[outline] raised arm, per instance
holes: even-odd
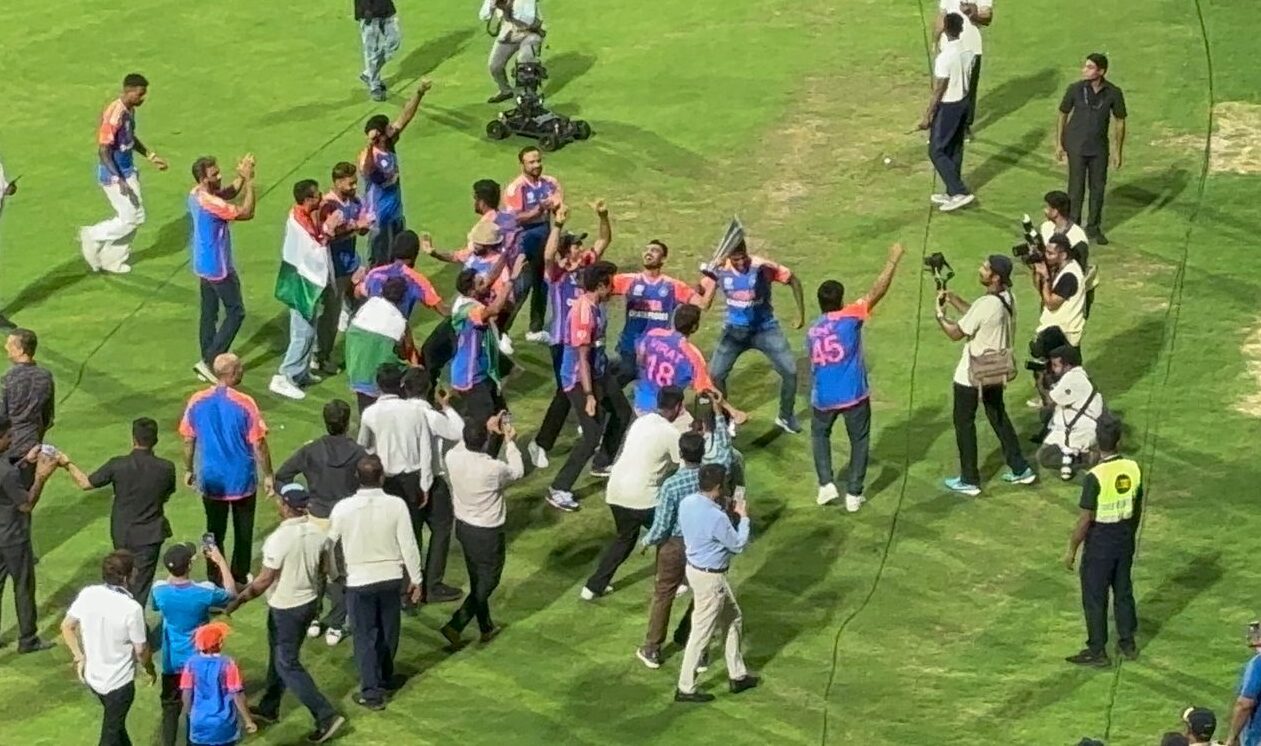
[[[253,154],[247,154],[238,166],[238,172],[241,184],[241,202],[235,220],[240,221],[247,221],[254,218],[257,198],[254,182],[254,168],[255,162]]]
[[[900,243],[896,243],[890,248],[887,260],[883,268],[866,297],[868,309],[873,309],[885,296],[890,288],[893,277],[899,263],[905,253],[904,247]]]
[[[598,235],[592,246],[592,250],[597,258],[601,258],[611,243],[613,237],[610,219],[606,203],[602,198],[591,204],[598,217]]]
[[[420,237],[420,246],[422,251],[427,255],[442,262],[455,264],[462,263],[451,253],[445,252],[438,249],[433,245],[431,236],[427,233],[422,233]]]
[[[404,106],[398,118],[391,123],[390,127],[392,136],[396,137],[404,131],[412,121],[418,112],[421,101],[433,85],[428,78],[422,78],[416,91]]]

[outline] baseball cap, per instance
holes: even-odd
[[[468,238],[470,242],[476,245],[487,246],[494,246],[499,245],[502,241],[502,235],[498,226],[492,221],[487,221],[483,220],[478,222],[469,233]]]
[[[163,562],[168,571],[176,575],[187,575],[193,558],[197,555],[197,548],[191,543],[181,543],[170,546],[165,552]]]
[[[1217,724],[1215,714],[1209,708],[1191,706],[1184,711],[1182,718],[1192,735],[1201,740],[1207,740],[1213,736]]]
[[[310,496],[308,490],[300,484],[296,483],[291,483],[281,487],[280,491],[280,496],[283,502],[288,506],[296,510],[306,510],[310,500]]]
[[[1010,285],[1011,281],[1011,274],[1013,270],[1013,265],[1010,258],[1001,254],[991,254],[987,259],[990,269],[1001,278],[1004,284]]]

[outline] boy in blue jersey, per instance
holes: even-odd
[[[372,225],[372,219],[357,194],[358,177],[356,166],[347,162],[339,162],[332,169],[332,188],[322,199],[320,207],[320,221],[324,232],[329,238],[329,249],[333,272],[333,283],[322,300],[320,314],[316,322],[316,342],[313,371],[324,376],[336,375],[338,369],[331,359],[338,330],[344,331],[349,325],[349,309],[354,301],[354,287],[363,280],[366,270],[360,259],[357,248],[357,237],[368,233]]]
[[[195,653],[188,660],[181,675],[180,686],[183,693],[184,709],[188,718],[189,746],[235,746],[243,736],[242,732],[253,734],[258,729],[246,703],[243,678],[235,660],[222,654],[223,642],[230,629],[224,622],[212,622],[198,628],[194,634]]]
[[[888,291],[896,268],[905,251],[899,243],[890,248],[887,262],[868,294],[847,306],[844,301],[844,286],[831,279],[820,284],[817,295],[822,314],[811,326],[807,334],[812,372],[811,404],[813,412],[811,434],[813,457],[819,485],[817,503],[825,506],[840,497],[834,482],[831,449],[831,433],[837,417],[844,419],[851,449],[847,478],[846,509],[855,513],[865,501],[863,493],[869,453],[870,417],[869,388],[862,345],[862,327],[874,308]]]
[[[180,680],[185,665],[194,653],[193,635],[198,628],[209,622],[211,609],[225,607],[236,594],[236,586],[226,560],[215,545],[207,546],[202,550],[208,561],[217,565],[224,584],[223,589],[209,582],[195,582],[190,579],[190,569],[197,552],[193,544],[177,544],[167,549],[163,561],[169,573],[168,579],[155,583],[151,595],[151,605],[161,616],[161,659],[162,675],[160,696],[162,715],[159,743],[163,746],[176,746],[179,720],[182,707]]]
[[[364,131],[369,143],[359,155],[359,172],[366,181],[366,208],[373,219],[368,239],[372,267],[389,264],[394,237],[406,229],[401,192],[401,177],[396,145],[399,138],[418,112],[421,101],[432,85],[428,79],[421,79],[417,90],[407,102],[396,120],[391,121],[386,115],[376,114],[366,121]]]
[[[773,283],[785,284],[791,287],[798,312],[795,329],[804,327],[804,307],[802,287],[799,280],[788,268],[762,258],[750,255],[744,240],[743,232],[740,228],[733,248],[721,265],[705,267],[701,284],[701,297],[704,309],[711,305],[716,287],[722,290],[726,305],[726,320],[718,346],[711,359],[712,376],[718,389],[726,395],[726,380],[739,357],[748,350],[755,349],[766,355],[781,378],[779,409],[776,425],[787,432],[794,434],[802,432],[794,411],[797,385],[796,360],[774,313],[771,301],[771,288]]]
[[[499,361],[498,333],[494,327],[494,321],[507,305],[511,287],[505,283],[495,291],[491,290],[488,279],[472,267],[460,271],[456,282],[457,298],[453,303],[451,323],[456,340],[450,371],[451,387],[466,401],[465,417],[474,422],[483,422],[508,408],[503,395],[500,374],[506,368]],[[488,454],[497,455],[503,439],[501,435],[492,433],[488,441]]]

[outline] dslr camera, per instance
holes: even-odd
[[[1023,241],[1012,247],[1012,255],[1028,266],[1041,263],[1045,260],[1045,250],[1046,246],[1040,234],[1034,225],[1029,215],[1024,214],[1021,221]]]

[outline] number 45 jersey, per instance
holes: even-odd
[[[651,329],[641,338],[636,347],[638,375],[636,380],[633,405],[637,414],[641,415],[657,410],[657,395],[662,388],[673,385],[685,389],[691,387],[699,392],[714,389],[703,355],[684,335],[676,331],[664,329]]]
[[[821,410],[845,409],[863,402],[869,397],[869,389],[862,347],[862,327],[869,316],[868,302],[864,298],[837,311],[823,314],[808,329],[807,338],[812,370],[812,407]]]

